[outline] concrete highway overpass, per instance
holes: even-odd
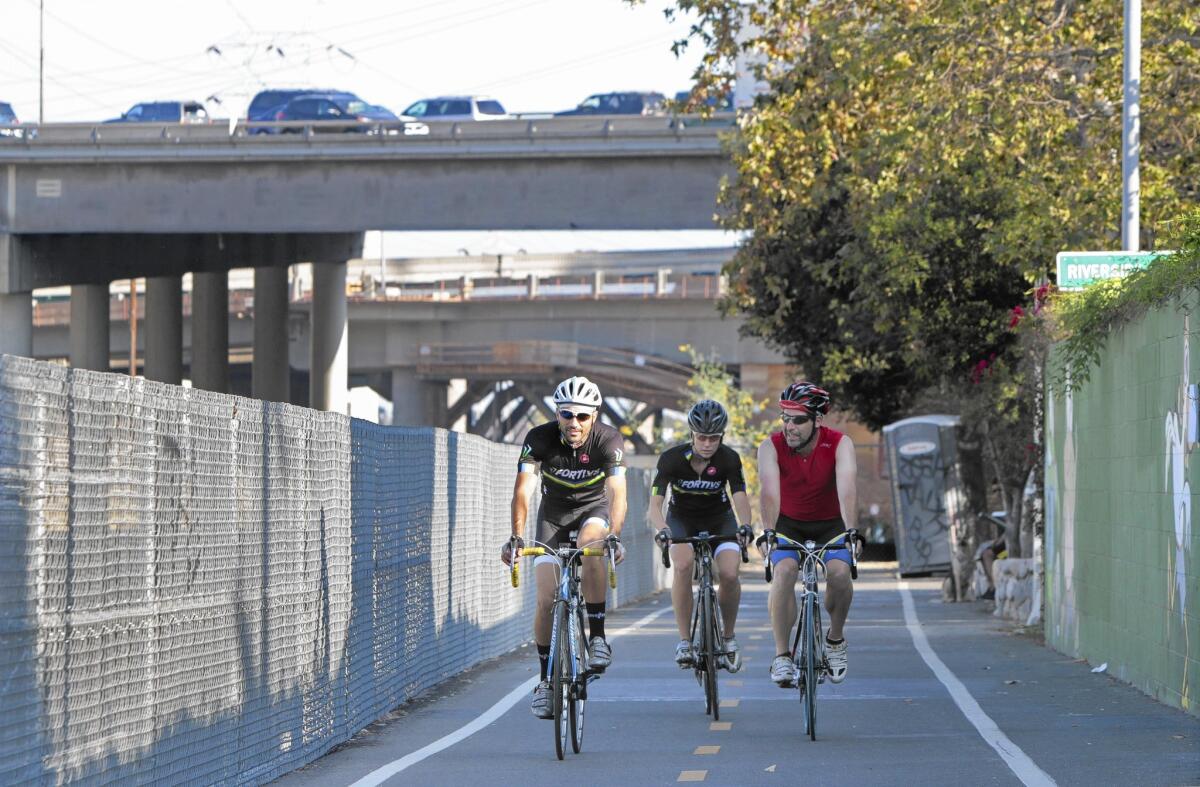
[[[731,128],[731,117],[702,122],[693,119],[602,117],[430,126],[421,134],[403,124],[375,126],[366,134],[324,134],[314,125],[286,135],[249,135],[242,126],[45,126],[29,129],[23,138],[0,141],[0,351],[29,356],[33,351],[30,291],[42,287],[72,285],[77,342],[73,364],[96,369],[107,358],[107,285],[114,280],[147,277],[146,376],[175,383],[183,377],[182,274],[194,273],[193,379],[201,388],[227,389],[227,270],[254,267],[258,342],[277,347],[287,339],[286,265],[314,262],[310,366],[319,372],[311,378],[310,402],[317,407],[344,409],[346,365],[345,261],[360,257],[365,230],[590,229],[712,229],[718,184],[730,168],[720,136]],[[255,397],[281,399],[288,367],[277,363],[256,373]]]

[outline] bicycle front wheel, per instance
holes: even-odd
[[[552,632],[554,666],[551,675],[551,688],[553,700],[553,713],[556,756],[560,760],[564,759],[567,744],[569,705],[567,698],[570,688],[570,647],[566,605],[560,602],[556,604]]]
[[[569,721],[572,749],[576,755],[581,751],[584,727],[587,681],[586,646],[584,640],[581,616],[576,616],[571,638],[574,675],[569,696]]]
[[[817,660],[817,617],[815,595],[810,593],[806,595],[805,605],[803,645],[804,661],[801,671],[801,677],[806,731],[812,741],[816,740],[815,730],[816,726]]]
[[[712,716],[714,721],[719,720],[719,706],[718,673],[719,658],[717,654],[718,646],[718,638],[716,634],[716,619],[713,595],[711,588],[703,596],[703,608],[704,636],[703,653],[704,685],[706,700],[706,709]]]

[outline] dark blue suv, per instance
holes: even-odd
[[[603,115],[655,115],[663,113],[663,105],[665,98],[662,94],[653,92],[612,92],[614,93],[592,94],[573,109],[554,113],[557,116]]]
[[[310,89],[269,89],[261,91],[254,96],[248,107],[246,120],[251,123],[269,122],[275,120],[277,113],[294,98],[309,95],[321,95],[334,97],[346,101],[361,100],[353,93],[348,91],[308,88]],[[256,127],[249,130],[250,134],[267,134],[278,133],[278,129],[267,127]]]
[[[316,121],[311,130],[315,133],[367,133],[373,131],[372,123],[398,120],[397,116],[385,107],[369,104],[357,98],[347,99],[338,94],[303,94],[292,99],[275,113],[274,121]],[[300,133],[303,129],[297,126],[281,127],[282,133]]]

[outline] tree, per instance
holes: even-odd
[[[1113,247],[1119,238],[1122,18],[1120,2],[965,0],[766,1],[747,6],[725,0],[677,0],[677,11],[692,17],[691,35],[676,47],[704,46],[694,93],[703,97],[728,87],[740,49],[758,52],[769,89],[743,117],[729,143],[737,173],[720,195],[727,227],[753,231],[728,268],[732,289],[724,308],[747,315],[747,330],[784,349],[866,423],[877,428],[933,397],[953,403],[994,446],[987,453],[999,489],[1023,488],[1036,406],[1036,365],[1025,363],[1021,340],[1008,326],[1013,307],[1029,308],[1032,289],[1047,277],[1055,251]],[[1162,224],[1200,196],[1200,7],[1190,0],[1160,0],[1143,13],[1142,114],[1142,247],[1151,247]],[[971,379],[981,360],[992,371],[985,382]],[[1020,515],[1008,493],[1005,504],[1014,520]]]
[[[763,415],[767,402],[755,400],[753,395],[739,387],[733,377],[715,355],[708,358],[689,346],[688,350],[694,372],[688,382],[688,397],[681,404],[681,409],[686,412],[696,402],[707,399],[718,401],[725,407],[729,415],[729,422],[722,442],[737,451],[741,457],[753,511],[757,513],[758,483],[756,455],[758,446],[770,433],[770,424]]]

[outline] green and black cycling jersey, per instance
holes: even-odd
[[[731,510],[730,495],[746,490],[741,459],[737,452],[722,443],[704,468],[698,473],[692,466],[693,448],[689,442],[669,449],[660,455],[651,494],[666,496],[668,489],[671,493],[670,511],[686,516],[713,517]]]
[[[533,428],[527,433],[518,466],[519,472],[535,472],[539,463],[542,480],[543,506],[555,511],[574,509],[606,501],[605,478],[625,474],[623,447],[625,441],[615,428],[601,423],[595,423],[584,443],[575,449],[567,445],[556,422],[551,422]]]

